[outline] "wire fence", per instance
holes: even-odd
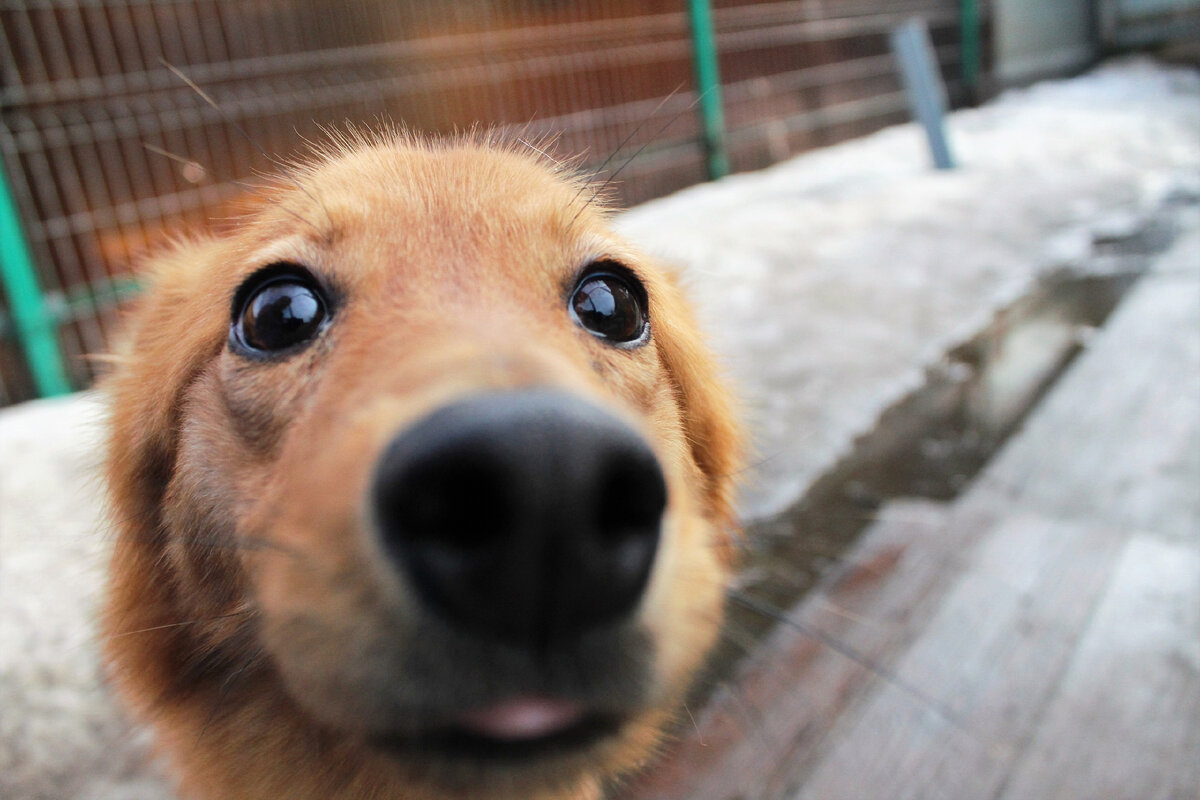
[[[620,203],[637,203],[706,179],[706,152],[692,69],[693,45],[687,10],[679,0],[454,0],[445,4],[279,0],[0,0],[0,153],[40,288],[36,312],[62,354],[69,386],[87,387],[102,367],[85,356],[108,351],[120,308],[135,290],[134,270],[140,255],[171,231],[221,224],[242,182],[275,167],[274,160],[297,152],[324,127],[393,119],[421,131],[446,132],[479,124],[527,128],[530,135],[556,134],[559,154],[583,154],[583,169],[596,168],[620,147],[611,165],[623,166],[616,185]],[[759,168],[809,148],[862,134],[906,118],[904,100],[887,42],[887,30],[907,18],[921,16],[929,26],[954,97],[959,56],[959,0],[716,0],[712,19],[723,85],[727,156],[734,171]],[[17,335],[19,310],[11,285],[0,288],[0,405],[37,395],[33,369]],[[204,89],[216,108],[183,82],[172,66]]]

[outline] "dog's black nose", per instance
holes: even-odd
[[[482,394],[440,409],[400,433],[385,449],[375,476],[373,501],[383,542],[428,606],[464,626],[517,644],[542,645],[627,616],[640,600],[652,566],[667,498],[665,480],[657,460],[641,436],[610,414],[566,393],[542,389]]]

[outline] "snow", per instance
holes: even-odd
[[[620,229],[651,253],[680,265],[712,339],[741,392],[759,466],[745,483],[743,515],[754,519],[782,511],[874,425],[881,411],[923,382],[924,372],[1047,272],[1087,266],[1096,240],[1133,230],[1166,201],[1200,197],[1200,74],[1137,60],[1112,64],[1086,76],[1010,92],[988,106],[952,115],[948,133],[961,168],[946,173],[931,170],[922,132],[911,124],[793,159],[764,171],[702,185],[629,211],[618,222]]]
[[[23,404],[0,413],[0,710],[0,796],[8,800],[158,800],[167,796],[162,783],[145,769],[148,736],[131,728],[105,689],[96,655],[95,626],[109,543],[98,520],[102,503],[98,472],[100,462],[103,408],[93,393]]]

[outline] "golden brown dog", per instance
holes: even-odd
[[[153,727],[187,798],[277,800],[373,798],[595,798],[606,780],[646,761],[718,631],[732,528],[731,483],[739,452],[729,402],[678,289],[663,271],[609,231],[590,189],[526,151],[477,138],[436,144],[391,134],[333,147],[226,237],[185,242],[155,260],[152,285],[132,317],[129,350],[109,382],[113,406],[108,475],[118,531],[106,620],[107,652],[120,693]]]

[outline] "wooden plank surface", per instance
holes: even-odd
[[[1200,445],[1200,235],[1182,241],[1129,296],[1094,343],[954,510],[1009,508],[1008,517],[988,539],[941,609],[908,652],[896,655],[894,670],[951,710],[955,719],[938,718],[892,686],[883,685],[871,700],[842,719],[838,744],[804,781],[795,798],[871,797],[886,789],[887,798],[991,798],[1007,786],[1011,797],[1131,798],[1200,797],[1200,625],[1200,517],[1191,498],[1200,490],[1200,470],[1189,468]],[[1120,556],[1113,585],[1105,584]]]
[[[1000,800],[1024,800],[1035,797],[1050,800],[1191,800],[1200,797],[1200,546],[1195,542],[1170,541],[1154,534],[1141,534],[1130,541],[1112,583],[1047,712],[1045,720],[1004,791]]]
[[[1200,329],[1200,231],[1183,237],[1133,289],[1092,343],[1027,422],[1023,430],[991,463],[982,480],[1028,509],[1075,520],[1094,519],[1108,524],[1156,531],[1176,537],[1195,538],[1200,518]]]
[[[1200,236],[1181,241],[1122,305],[1096,341],[957,506],[956,511],[1008,505],[1010,515],[986,543],[935,619],[893,668],[956,714],[957,730],[888,685],[844,721],[838,745],[804,782],[796,798],[868,797],[885,788],[888,798],[990,798],[1007,786],[1011,797],[1136,798],[1200,797],[1200,653],[1200,561],[1200,517],[1191,498],[1200,490],[1200,471],[1192,468],[1200,434]],[[1119,554],[1120,566],[1111,587],[1105,583]]]
[[[1041,711],[1067,667],[1082,630],[1104,588],[1124,538],[1118,530],[1067,524],[1044,517],[1012,516],[998,522],[911,648],[897,656],[892,670],[908,684],[922,688],[922,698],[893,683],[880,682],[863,708],[844,715],[835,746],[811,774],[803,776],[801,789],[793,796],[807,800],[846,797],[870,797],[885,786],[888,800],[966,800],[993,797],[1040,720]],[[778,798],[792,794],[781,790],[767,793]]]
[[[694,728],[684,730],[686,742],[654,770],[616,794],[621,798],[675,798],[693,800],[760,797],[778,765],[812,763],[819,757],[839,716],[879,677],[870,664],[911,639],[937,607],[943,583],[954,573],[958,556],[947,543],[932,535],[946,516],[943,507],[932,503],[913,503],[889,511],[889,522],[874,536],[866,538],[846,556],[843,567],[817,599],[805,603],[746,660],[737,676],[722,688],[702,712],[697,712]]]
[[[1127,298],[1089,348],[965,495],[948,507],[922,502],[893,503],[851,551],[841,572],[798,606],[712,702],[662,768],[617,796],[635,798],[743,799],[930,798],[1200,798],[1200,571],[1195,563],[1200,542],[1200,231],[1180,240]]]

